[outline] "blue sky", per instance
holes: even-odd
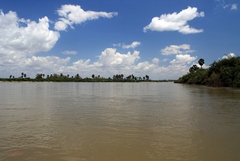
[[[217,61],[225,55],[232,55],[239,56],[240,50],[240,14],[238,0],[170,0],[166,1],[156,0],[67,0],[48,1],[24,0],[0,0],[0,77],[9,77],[9,75],[20,76],[22,72],[26,73],[28,77],[35,77],[37,73],[44,73],[45,75],[57,73],[69,74],[70,76],[78,74],[83,77],[89,77],[93,74],[103,77],[111,77],[116,74],[141,76],[149,75],[151,79],[176,79],[187,73],[189,68],[201,58],[205,60],[205,69],[214,61]]]

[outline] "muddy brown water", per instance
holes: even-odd
[[[216,88],[168,83],[88,83],[24,82],[15,83],[11,82],[0,82],[0,161],[23,161],[27,160],[52,161],[170,161],[235,161],[240,160],[240,90],[228,88]]]

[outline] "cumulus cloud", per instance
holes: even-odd
[[[79,52],[75,51],[71,51],[65,50],[67,51],[63,51],[62,54],[67,55],[75,55]]]
[[[235,54],[234,53],[230,53],[225,55],[221,58],[224,59],[229,59],[235,57]]]
[[[0,11],[0,51],[0,61],[1,71],[5,72],[9,70],[9,71],[13,72],[25,67],[26,65],[24,60],[30,57],[33,57],[36,53],[46,52],[52,49],[60,37],[60,35],[57,31],[49,30],[49,24],[50,22],[47,16],[39,19],[38,22],[29,20],[22,19],[18,17],[16,12],[10,11],[7,13],[3,13],[3,11]]]
[[[23,64],[24,64],[23,69],[31,69],[29,74],[45,73],[49,73],[50,71],[61,72],[62,72],[62,67],[67,65],[67,64],[70,60],[70,58],[69,57],[65,58],[60,58],[56,56],[47,56],[45,57],[33,56],[30,58],[24,58],[26,59],[22,60]]]
[[[100,53],[97,60],[93,62],[89,59],[85,60],[81,59],[77,60],[70,64],[70,57],[65,58],[61,58],[57,56],[48,56],[44,57],[36,56],[21,58],[21,60],[15,62],[9,66],[0,62],[0,69],[1,73],[5,72],[13,75],[18,77],[22,71],[28,75],[26,76],[35,77],[37,73],[44,73],[45,75],[57,73],[69,74],[70,76],[74,76],[78,73],[82,77],[91,77],[91,74],[95,74],[100,75],[103,77],[111,77],[116,74],[123,74],[126,76],[132,74],[136,76],[142,76],[149,75],[151,79],[175,79],[181,76],[187,72],[192,62],[196,60],[196,58],[189,55],[176,55],[175,59],[171,61],[166,60],[161,61],[166,65],[161,64],[159,58],[154,58],[150,61],[141,61],[140,52],[138,51],[123,53],[118,52],[115,48],[107,48]],[[3,66],[6,69],[2,69]],[[168,65],[167,61],[170,63]]]
[[[203,29],[197,29],[190,27],[187,23],[192,20],[198,17],[204,17],[204,12],[197,12],[197,8],[195,7],[187,7],[189,8],[185,9],[178,13],[175,12],[171,14],[164,14],[159,17],[154,17],[151,22],[150,24],[143,28],[144,33],[145,32],[148,30],[163,32],[164,31],[177,31],[184,34],[191,34],[203,32]]]
[[[107,49],[103,51],[99,58],[98,62],[96,64],[97,66],[104,67],[110,67],[125,68],[126,66],[130,66],[134,64],[134,62],[140,58],[139,55],[139,51],[134,51],[131,55],[131,52],[129,52],[126,54],[122,54],[118,52],[117,53],[115,48],[107,48]]]
[[[158,65],[159,61],[159,59],[158,58],[154,58],[152,61],[153,64]]]
[[[118,13],[116,12],[101,12],[89,11],[85,11],[78,5],[72,5],[68,4],[70,5],[62,5],[60,9],[58,10],[57,11],[58,15],[62,17],[55,23],[55,27],[54,28],[59,31],[66,30],[69,25],[72,29],[73,28],[73,24],[80,24],[86,21],[91,20],[99,19],[100,17],[107,18],[111,18],[114,16],[118,15]]]
[[[10,54],[8,53],[21,55],[22,54],[35,54],[41,52],[46,52],[50,50],[55,45],[58,40],[60,36],[58,32],[50,30],[49,29],[49,21],[48,17],[44,17],[38,20],[40,21],[38,22],[23,19],[19,19],[16,13],[11,11],[5,14],[1,11],[0,12],[0,47],[0,52],[6,55]]]
[[[43,52],[46,52],[52,49],[60,37],[60,32],[49,29],[50,21],[47,17],[40,18],[37,22],[35,21],[23,19],[19,18],[16,13],[11,11],[7,13],[0,12],[0,69],[1,77],[7,77],[12,74],[16,77],[21,76],[21,72],[26,73],[28,77],[35,77],[37,73],[44,73],[45,75],[57,73],[62,73],[72,75],[80,74],[83,77],[90,77],[92,73],[106,77],[110,77],[115,74],[133,74],[136,76],[140,76],[149,75],[151,79],[161,79],[176,78],[187,72],[189,67],[190,62],[194,60],[194,57],[183,55],[184,56],[177,55],[175,59],[171,61],[167,59],[159,60],[159,58],[154,58],[149,61],[141,61],[140,52],[135,50],[131,52],[121,53],[114,48],[107,48],[101,52],[93,54],[99,54],[96,61],[91,62],[91,59],[83,60],[81,59],[74,61],[69,57],[64,58],[56,56],[37,56],[36,54]],[[77,21],[69,15],[78,11],[79,7],[76,7],[74,11],[71,10],[66,13],[61,11],[62,19],[62,29],[58,30],[66,29],[67,26],[71,26],[74,24],[81,23],[85,21]],[[185,51],[190,51],[190,46],[184,44],[179,46],[177,50],[181,50],[176,54],[183,54],[188,53]],[[128,45],[118,44],[123,48],[130,49],[130,48],[134,49],[142,43],[135,41]],[[67,50],[62,52],[62,54],[69,55],[77,54],[76,51]],[[175,53],[170,50],[164,53]],[[169,46],[169,48],[175,48],[170,46]],[[163,61],[165,65],[161,64]]]
[[[169,63],[174,64],[190,64],[198,58],[196,57],[192,57],[188,54],[184,55],[180,54],[181,55],[176,55],[176,58]]]
[[[167,46],[163,49],[161,49],[161,51],[162,55],[166,55],[179,54],[185,54],[189,53],[188,54],[193,52],[195,51],[190,49],[190,45],[186,44],[181,44],[183,45],[173,45]]]

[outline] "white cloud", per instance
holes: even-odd
[[[114,67],[121,68],[125,68],[126,66],[130,66],[134,64],[134,62],[140,58],[139,55],[139,51],[135,51],[131,54],[129,51],[127,54],[122,54],[118,52],[116,52],[116,49],[112,48],[107,48],[107,49],[103,51],[99,58],[98,62],[96,63],[97,65],[106,68],[104,67],[109,67],[113,68]]]
[[[181,44],[183,45],[173,45],[167,46],[163,49],[161,49],[161,51],[162,55],[166,55],[179,54],[188,54],[193,52],[195,51],[190,49],[190,45],[186,44]]]
[[[24,64],[23,69],[32,69],[30,70],[33,74],[33,72],[36,74],[40,72],[41,73],[49,73],[49,71],[62,72],[61,70],[64,65],[65,67],[70,60],[70,58],[69,57],[65,58],[60,58],[56,56],[52,56],[40,57],[33,56],[30,58],[25,58],[23,61]]]
[[[113,47],[121,47],[123,45],[120,43],[116,43],[118,44],[113,44]]]
[[[214,0],[220,4],[218,5],[224,9],[230,8],[230,10],[237,10],[238,8],[238,4],[234,3],[236,4],[226,4],[225,0]]]
[[[156,65],[154,64],[152,64],[146,61],[138,63],[135,67],[134,65],[134,69],[138,71],[139,74],[139,71],[142,71],[146,72],[154,70],[156,67]]]
[[[237,4],[232,4],[231,6],[231,10],[237,10],[238,8],[237,9]]]
[[[63,58],[56,56],[36,56],[37,53],[46,52],[52,49],[60,37],[59,32],[48,29],[50,22],[48,17],[43,17],[37,22],[18,18],[17,14],[11,11],[5,14],[1,10],[0,15],[0,69],[1,77],[7,77],[10,75],[17,77],[21,76],[22,72],[26,73],[28,77],[34,78],[37,73],[44,73],[45,75],[57,73],[62,73],[71,75],[75,75],[78,73],[83,77],[91,77],[91,74],[96,74],[105,77],[111,77],[115,74],[125,74],[126,77],[129,74],[133,74],[136,76],[142,76],[149,75],[151,79],[160,79],[177,78],[188,71],[190,61],[193,60],[191,56],[185,56],[186,60],[185,61],[177,56],[174,60],[170,62],[166,59],[160,62],[159,58],[153,58],[150,62],[146,61],[141,61],[140,56],[140,52],[138,51],[123,53],[118,52],[115,48],[107,48],[99,54],[98,59],[92,63],[90,59],[85,60],[79,59],[70,64],[70,57]],[[134,48],[141,44],[136,41],[128,45],[119,44],[121,47],[130,48]],[[190,46],[183,44],[180,49],[183,53],[190,49]],[[67,50],[61,53],[69,55],[78,53],[75,51]],[[64,22],[63,24],[69,26],[73,25],[70,20],[68,24]],[[161,64],[163,61],[165,65]],[[165,64],[169,63],[169,65]]]
[[[62,54],[67,55],[75,55],[79,52],[75,51],[71,51],[65,50],[67,51],[63,51]]]
[[[11,62],[9,59],[9,64],[4,63],[0,59],[0,73],[7,73],[6,77],[8,77],[10,74],[16,77],[20,76],[22,72],[26,73],[28,77],[35,77],[37,73],[43,73],[46,75],[57,73],[69,74],[70,76],[74,76],[79,73],[81,77],[89,77],[93,74],[101,75],[101,77],[111,77],[116,74],[123,74],[126,76],[132,74],[136,76],[142,76],[149,75],[151,79],[176,79],[184,74],[186,74],[193,61],[197,58],[189,55],[176,55],[176,58],[174,60],[170,61],[163,60],[164,64],[161,64],[159,58],[153,58],[151,62],[145,61],[141,61],[139,51],[128,52],[124,54],[117,52],[117,50],[113,48],[107,48],[99,55],[97,60],[92,63],[90,59],[84,60],[80,59],[70,64],[70,57],[65,58],[61,58],[56,56],[52,56],[40,57],[38,56],[24,57],[17,61]]]
[[[230,53],[225,55],[221,58],[224,59],[229,59],[236,56],[235,55],[234,53]]]
[[[226,4],[228,5],[223,5],[224,10],[225,9],[230,8],[230,10],[237,10],[238,9],[237,6],[239,4]]]
[[[181,55],[176,55],[176,58],[169,63],[174,64],[189,64],[193,62],[193,61],[197,59],[197,57],[192,57],[188,54],[184,55],[180,54]]]
[[[159,59],[158,58],[154,58],[152,61],[153,64],[158,65],[159,61]]]
[[[122,47],[124,49],[128,49],[132,48],[133,49],[139,46],[140,44],[141,46],[141,42],[135,41],[131,43],[132,44],[126,45],[121,43],[115,44],[112,45],[115,47]]]
[[[126,49],[133,48],[133,49],[140,45],[142,43],[135,41],[133,42],[129,45],[122,45],[122,48]]]
[[[189,8],[185,9],[178,13],[175,12],[171,14],[164,14],[159,17],[154,17],[149,25],[145,26],[143,30],[145,32],[148,30],[163,32],[164,31],[177,31],[184,34],[190,34],[203,32],[203,29],[197,29],[190,27],[187,23],[195,18],[200,17],[204,17],[204,12],[197,12],[197,8],[195,7],[187,7]]]
[[[4,14],[1,10],[0,15],[0,36],[0,52],[4,54],[5,55],[13,54],[22,55],[28,55],[35,54],[41,52],[46,52],[50,50],[56,43],[60,36],[58,32],[50,30],[49,29],[49,21],[48,17],[46,17],[39,19],[39,22],[21,19],[18,18],[16,12],[11,11],[6,14]],[[25,24],[22,27],[21,24]]]
[[[99,56],[97,61],[90,63],[90,59],[86,60],[79,60],[75,62],[70,66],[65,66],[62,68],[65,72],[74,74],[79,73],[83,77],[91,77],[91,74],[95,74],[100,75],[104,77],[111,77],[116,74],[123,74],[126,76],[132,74],[136,76],[142,76],[149,75],[153,79],[175,79],[187,73],[189,68],[196,59],[198,57],[193,57],[189,55],[176,55],[175,59],[169,62],[169,65],[165,66],[163,64],[159,64],[160,62],[159,58],[152,58],[152,62],[144,61],[140,61],[140,51],[134,51],[133,53],[129,52],[125,54],[120,53],[114,48],[106,48]]]
[[[62,5],[60,9],[58,10],[57,11],[58,15],[62,17],[55,23],[55,29],[60,31],[65,30],[66,30],[69,25],[72,29],[73,28],[72,24],[80,24],[84,22],[89,20],[93,20],[97,19],[101,17],[108,18],[112,18],[112,17],[117,15],[119,13],[115,12],[101,12],[89,11],[85,11],[78,5],[72,5],[68,4],[70,5]]]
[[[0,61],[1,71],[6,73],[17,72],[22,69],[26,67],[25,60],[32,57],[37,53],[46,52],[52,49],[60,37],[60,35],[57,31],[49,30],[49,21],[48,17],[40,18],[38,22],[18,18],[17,13],[12,11],[10,11],[4,15],[3,11],[0,11],[0,52]]]

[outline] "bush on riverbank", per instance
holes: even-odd
[[[234,57],[226,59],[219,60],[218,62],[214,61],[210,66],[208,69],[199,69],[195,71],[189,72],[188,74],[184,75],[177,80],[176,83],[177,83],[198,84],[219,87],[235,87],[240,88],[240,57],[238,56],[239,57]]]

